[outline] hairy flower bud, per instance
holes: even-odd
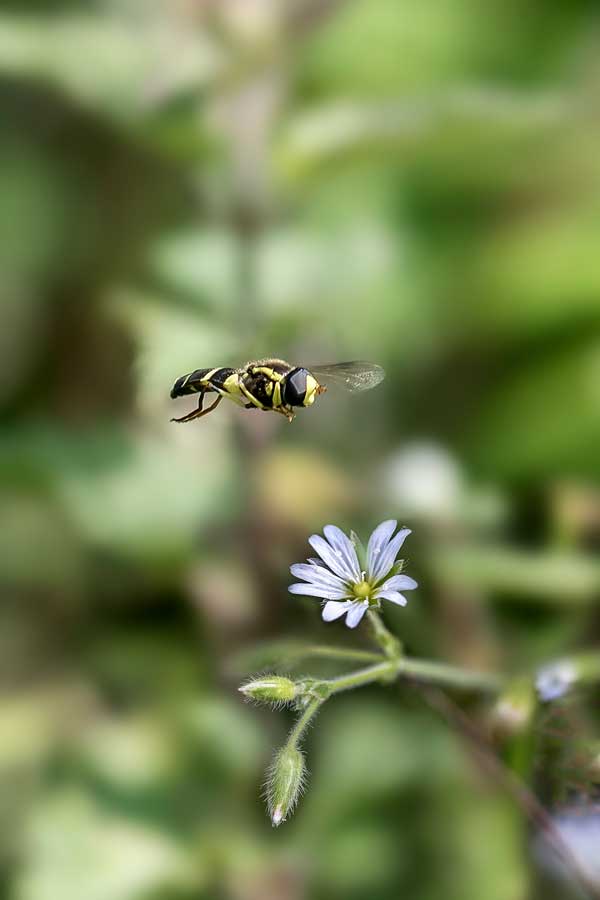
[[[266,676],[252,680],[242,685],[239,689],[245,696],[258,702],[280,704],[282,705],[293,701],[297,696],[299,691],[297,686],[293,681],[286,677],[274,675],[266,675]]]
[[[302,792],[306,776],[306,768],[303,755],[297,747],[286,744],[277,754],[269,771],[266,793],[268,809],[273,826],[277,827],[284,822],[295,806]]]

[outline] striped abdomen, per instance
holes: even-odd
[[[175,398],[200,392],[209,392],[222,389],[225,381],[237,370],[231,368],[206,368],[202,369],[198,369],[177,379],[171,391],[171,398]]]

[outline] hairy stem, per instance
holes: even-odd
[[[301,738],[308,725],[324,701],[320,698],[316,698],[310,702],[295,724],[286,742],[286,746],[296,746]]]
[[[305,648],[302,654],[304,656],[311,656],[332,659],[342,659],[369,662],[376,662],[381,660],[381,654],[377,652],[368,651],[357,649],[346,648],[324,645],[313,645]]]
[[[400,660],[387,660],[369,667],[334,678],[330,679],[325,682],[331,694],[377,682],[393,680],[398,674],[400,664]]]
[[[401,678],[405,678],[450,689],[474,690],[485,693],[489,692],[494,693],[500,689],[502,683],[500,678],[491,674],[474,672],[439,663],[402,657],[388,659],[363,669],[321,682],[328,687],[328,695],[377,682],[389,682]]]
[[[479,691],[485,693],[497,693],[503,685],[503,679],[499,676],[492,673],[478,672],[469,670],[443,663],[407,658],[403,658],[400,663],[399,676],[426,684],[437,685],[441,687]]]
[[[384,624],[378,612],[374,609],[369,609],[367,615],[375,642],[380,646],[383,652],[386,657],[395,659],[399,658],[402,652],[402,645],[398,638],[390,632]]]

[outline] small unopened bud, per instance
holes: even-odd
[[[283,705],[293,701],[298,695],[299,691],[298,687],[293,681],[286,677],[274,675],[270,675],[258,678],[241,685],[239,689],[245,696],[259,702]]]
[[[303,755],[297,747],[285,745],[277,754],[269,772],[266,794],[269,813],[274,827],[281,825],[293,810],[302,792],[306,776],[306,768]]]

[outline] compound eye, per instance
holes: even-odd
[[[308,373],[306,369],[298,368],[289,373],[285,381],[283,393],[283,399],[286,405],[293,406],[303,406],[307,388],[307,379]]]

